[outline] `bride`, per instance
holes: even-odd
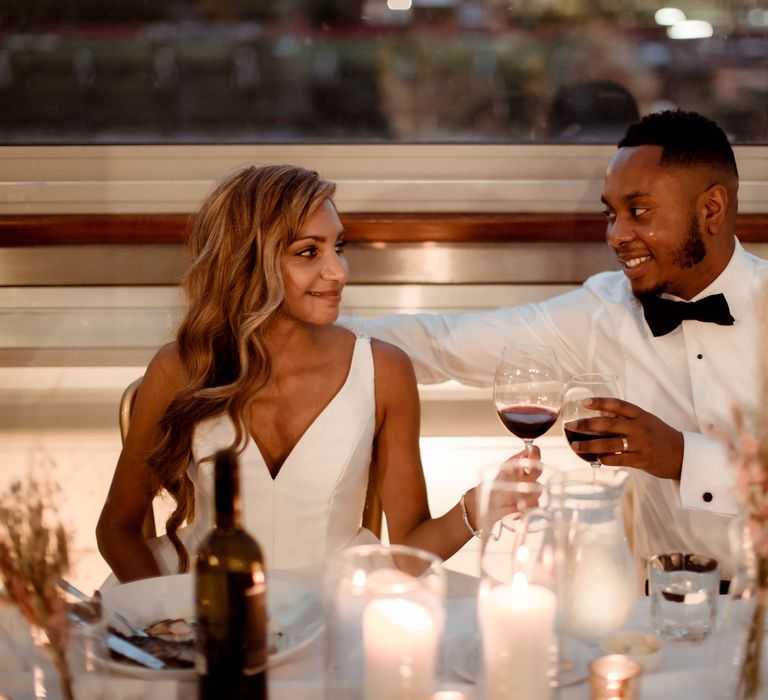
[[[419,400],[412,366],[404,352],[382,341],[361,337],[336,324],[349,269],[344,256],[344,232],[332,199],[336,186],[307,170],[291,166],[249,167],[223,180],[204,202],[193,223],[189,241],[192,263],[183,281],[189,304],[174,342],[162,347],[149,364],[138,393],[131,424],[96,531],[100,550],[120,581],[188,570],[190,553],[213,524],[212,454],[230,445],[239,451],[243,524],[261,543],[268,567],[282,569],[316,565],[347,545],[366,539],[360,525],[369,474],[380,494],[391,542],[425,548],[446,559],[468,541],[476,522],[472,493],[440,518],[431,518],[419,453]],[[147,543],[141,535],[142,521],[157,491],[168,490],[176,505],[166,524],[167,535]]]

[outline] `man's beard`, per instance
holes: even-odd
[[[679,248],[671,256],[673,264],[680,269],[690,269],[702,262],[706,256],[706,250],[701,229],[694,215],[690,222],[687,236]],[[644,299],[658,296],[667,291],[670,281],[662,281],[655,288],[638,292],[633,295],[641,304]]]

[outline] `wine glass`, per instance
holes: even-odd
[[[604,373],[585,373],[572,376],[568,382],[566,387],[562,410],[563,428],[568,443],[572,446],[574,442],[581,442],[598,439],[617,438],[622,437],[615,433],[602,433],[578,431],[568,427],[576,420],[608,415],[604,412],[586,408],[582,405],[584,400],[593,397],[611,397],[622,398],[622,393],[618,376]],[[577,456],[590,463],[593,468],[600,468],[599,453],[576,452]]]
[[[494,380],[494,404],[500,420],[509,431],[524,441],[526,456],[530,455],[534,440],[548,431],[555,423],[559,414],[563,396],[563,387],[554,351],[547,346],[529,345],[517,345],[504,348],[498,362]]]

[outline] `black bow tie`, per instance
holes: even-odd
[[[656,337],[667,334],[679,326],[683,320],[695,320],[705,322],[711,322],[721,325],[733,325],[734,319],[730,312],[728,304],[723,294],[719,293],[704,298],[694,302],[681,302],[659,297],[651,297],[642,301],[646,321],[652,333]]]

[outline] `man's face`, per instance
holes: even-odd
[[[689,300],[710,283],[727,261],[714,260],[700,224],[699,195],[707,189],[706,173],[699,169],[676,165],[660,165],[661,146],[644,146],[620,148],[610,161],[605,178],[603,200],[608,221],[606,234],[607,242],[616,253],[635,295],[640,298],[665,292]]]

